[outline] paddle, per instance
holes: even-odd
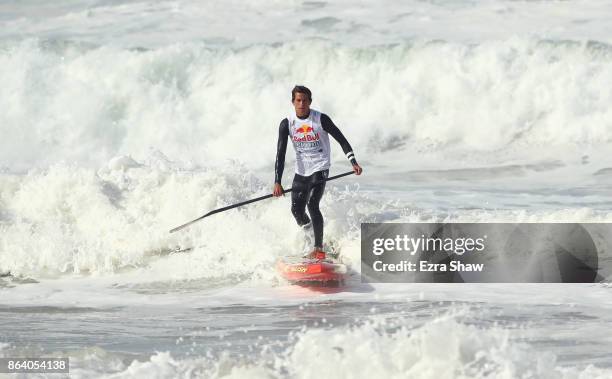
[[[214,214],[218,213],[245,205],[262,200],[273,197],[273,194],[269,194],[264,196],[263,196],[252,199],[238,203],[224,207],[213,210],[204,215],[197,218],[184,224],[174,228],[169,231],[171,233],[175,232],[184,228],[196,222]],[[329,181],[355,173],[354,171],[350,171],[344,173],[329,177],[322,181],[316,182],[316,184]],[[292,188],[283,190],[283,194],[287,193],[292,191]]]

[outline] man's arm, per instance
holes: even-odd
[[[277,152],[275,164],[275,184],[273,192],[275,196],[280,196],[283,190],[281,184],[282,177],[284,169],[285,157],[286,153],[287,143],[289,132],[288,125],[288,121],[285,117],[281,122],[279,126],[279,132],[277,146]]]
[[[353,166],[359,166],[357,162],[351,146],[343,134],[333,122],[328,115],[321,113],[321,124],[324,130],[332,136],[340,145],[347,158]]]

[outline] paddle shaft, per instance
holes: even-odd
[[[231,205],[216,209],[212,211],[189,222],[172,229],[168,232],[173,233],[186,227],[196,222],[214,214],[219,213],[224,211],[242,206],[255,202],[274,197],[273,193],[259,197],[255,198]],[[321,183],[333,180],[342,177],[353,174],[354,171],[347,172],[329,177],[321,181],[315,182],[315,185]],[[283,190],[283,194],[291,192],[293,188]]]

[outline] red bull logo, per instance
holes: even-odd
[[[313,133],[314,131],[312,127],[304,123],[301,127],[297,128],[293,137],[293,141],[298,142],[309,142],[316,141],[320,140],[319,133]],[[301,134],[302,136],[300,137],[297,135]]]
[[[296,133],[300,133],[305,135],[306,134],[313,132],[313,128],[306,124],[305,124],[300,127],[301,128],[296,129]]]

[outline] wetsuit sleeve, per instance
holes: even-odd
[[[284,169],[285,158],[288,138],[289,134],[288,124],[288,120],[286,118],[281,121],[279,128],[279,132],[277,146],[277,152],[275,166],[275,183],[281,183],[282,176]]]
[[[325,114],[321,114],[321,124],[324,130],[332,136],[340,145],[347,158],[354,166],[357,162],[351,146],[343,134],[333,122],[330,117]]]

